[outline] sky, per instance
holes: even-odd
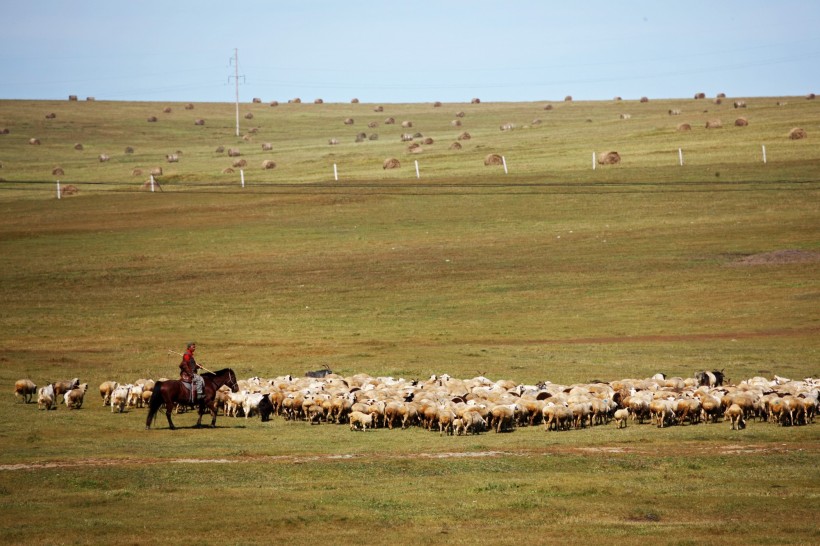
[[[682,1],[422,0],[280,0],[131,0],[0,0],[4,31],[0,32],[0,99],[65,99],[70,95],[124,101],[234,102],[236,95],[236,53],[238,60],[240,102],[300,99],[304,101],[348,102],[354,97],[369,103],[500,101],[562,100],[567,95],[583,100],[691,97],[700,91],[711,97],[722,92],[731,97],[802,95],[820,91],[820,0],[692,0]]]

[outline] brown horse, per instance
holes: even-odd
[[[203,399],[191,403],[190,387],[178,380],[172,380],[157,382],[154,387],[152,395],[148,404],[149,409],[146,421],[146,430],[150,428],[160,408],[164,403],[170,430],[176,429],[171,419],[171,414],[175,407],[179,405],[190,407],[197,407],[199,416],[196,427],[200,427],[202,419],[206,409],[210,411],[212,418],[211,427],[215,427],[217,412],[215,397],[217,390],[224,385],[229,387],[234,392],[238,392],[238,384],[233,370],[227,368],[214,373],[203,373],[202,377],[205,384]]]

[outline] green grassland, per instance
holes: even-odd
[[[627,543],[817,544],[819,426],[783,427],[753,421],[740,433],[723,424],[656,428],[649,425],[546,433],[540,426],[452,439],[418,429],[353,433],[343,426],[218,417],[217,429],[195,430],[193,414],[176,416],[180,430],[144,429],[145,409],[116,414],[101,406],[95,387],[105,380],[174,377],[185,341],[197,340],[200,361],[211,369],[232,367],[240,378],[301,374],[326,362],[338,373],[424,378],[432,374],[566,384],[666,374],[687,377],[701,369],[724,369],[733,382],[757,375],[820,376],[820,147],[820,103],[799,97],[746,98],[745,110],[707,100],[433,104],[352,104],[241,104],[241,136],[236,138],[232,104],[78,102],[0,101],[0,205],[0,503],[0,543],[179,543],[186,538],[207,544],[309,543],[327,536],[338,543],[506,544],[593,541],[603,536]],[[83,409],[44,412],[14,399],[13,382],[24,376],[39,384],[77,376],[91,385]],[[244,190],[237,173],[221,174],[233,161],[216,147],[238,147],[247,161]],[[622,164],[592,169],[591,153],[619,151]],[[435,142],[412,154],[399,136],[416,131]],[[141,189],[151,167],[162,167],[161,192]],[[482,163],[489,152],[505,155],[510,172]],[[56,199],[56,179],[79,188],[78,194]],[[472,134],[459,151],[448,149],[463,130]],[[799,259],[753,260],[782,250]],[[808,139],[789,140],[792,127],[805,128]],[[401,160],[401,169],[381,169],[389,156]],[[354,142],[357,132],[378,133],[379,139]],[[705,120],[720,118],[724,128],[705,130]],[[164,155],[179,152],[179,163],[166,163]],[[276,169],[261,169],[265,158],[276,161]],[[742,115],[750,126],[733,126]]]

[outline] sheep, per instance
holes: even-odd
[[[349,416],[350,426],[350,430],[353,431],[360,427],[362,431],[367,431],[368,428],[372,428],[372,416],[368,414],[363,413],[359,411],[352,411]]]
[[[621,408],[614,412],[614,419],[617,425],[618,429],[627,427],[627,422],[629,415],[629,410],[625,408]]]
[[[463,423],[464,434],[468,433],[477,434],[487,429],[487,425],[486,421],[479,412],[478,410],[471,410],[464,412],[461,419]]]
[[[731,430],[741,430],[745,428],[746,424],[744,418],[744,412],[740,405],[736,404],[732,404],[726,411],[725,414],[731,421]]]
[[[242,402],[242,407],[244,414],[245,419],[249,418],[253,414],[258,413],[259,409],[259,405],[263,397],[262,393],[247,393]]]
[[[100,385],[99,389],[101,398],[102,398],[104,407],[110,405],[110,401],[113,391],[117,389],[119,385],[116,381],[105,381]]]
[[[239,409],[242,408],[246,397],[250,392],[246,390],[242,390],[236,393],[230,392],[227,393],[228,397],[226,402],[225,411],[226,416],[237,417]]]
[[[111,408],[111,412],[113,413],[118,410],[122,414],[126,406],[132,386],[133,385],[129,384],[120,386],[112,393],[110,402]]]
[[[514,430],[515,426],[515,413],[519,407],[517,404],[510,404],[508,405],[497,405],[492,408],[491,412],[492,417],[490,425],[497,433],[503,430]]]
[[[22,397],[25,404],[30,403],[32,398],[37,392],[37,386],[29,379],[21,379],[16,381],[14,393],[16,398]]]
[[[54,401],[57,402],[57,398],[61,393],[65,398],[65,393],[79,386],[79,378],[75,378],[70,380],[63,380],[53,383],[54,393]]]
[[[88,383],[84,383],[73,389],[64,395],[64,401],[68,409],[80,409],[83,403],[84,396],[87,391]]]
[[[127,407],[141,408],[143,403],[142,393],[143,395],[143,389],[142,385],[134,384],[134,385],[129,392],[127,400]]]
[[[452,420],[452,434],[459,436],[463,433],[466,434],[466,430],[464,422],[462,418],[457,418]]]
[[[54,404],[56,396],[54,392],[54,388],[52,384],[46,386],[39,389],[38,394],[38,398],[37,402],[39,410],[50,410]]]

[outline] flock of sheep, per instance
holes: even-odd
[[[543,426],[546,431],[560,431],[608,424],[614,421],[620,429],[628,424],[649,422],[659,427],[724,421],[731,421],[731,429],[743,429],[749,419],[792,426],[811,424],[820,405],[820,380],[811,378],[795,381],[775,375],[773,379],[754,377],[733,385],[724,385],[721,372],[699,372],[690,378],[667,378],[661,373],[650,378],[568,385],[555,384],[547,381],[532,385],[520,384],[510,380],[490,380],[482,375],[469,379],[457,379],[445,374],[432,376],[425,381],[398,379],[361,374],[345,377],[325,369],[300,378],[288,375],[269,379],[255,377],[239,381],[238,393],[223,387],[217,394],[217,406],[227,416],[248,418],[258,414],[264,422],[276,415],[288,420],[301,420],[316,424],[327,423],[346,424],[353,430],[418,426],[450,435],[474,434],[490,430],[497,432],[511,431],[520,426]],[[68,409],[80,408],[88,386],[76,379],[60,381],[39,389],[28,379],[17,381],[14,394],[28,402],[36,392],[39,409],[56,408],[57,396],[61,394]],[[143,379],[123,385],[108,380],[99,386],[103,405],[121,413],[126,407],[141,408],[149,398],[155,381]]]

